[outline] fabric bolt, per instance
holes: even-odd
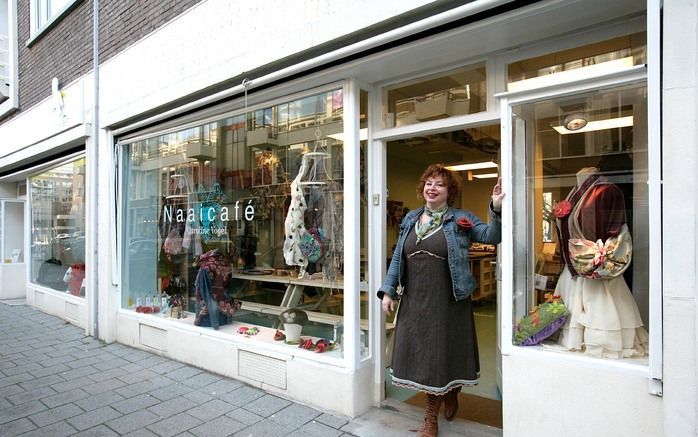
[[[567,198],[573,206],[569,215],[557,220],[565,266],[556,286],[555,294],[560,295],[571,314],[561,330],[557,345],[565,349],[583,351],[590,356],[619,359],[647,354],[648,334],[644,328],[637,305],[623,276],[601,279],[595,279],[579,276],[571,265],[568,244],[570,239],[602,240],[618,236],[625,227],[625,201],[619,188],[597,173],[588,175],[580,185],[571,191]]]
[[[406,287],[402,296],[395,331],[395,342],[392,361],[392,384],[436,395],[444,395],[454,387],[477,384],[479,377],[479,358],[474,317],[471,298],[456,301],[453,295],[453,286],[449,272],[447,243],[442,227],[417,244],[417,237],[413,227],[407,236],[404,246]]]

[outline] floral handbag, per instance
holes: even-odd
[[[615,237],[608,238],[605,242],[599,239],[595,242],[584,239],[570,239],[568,247],[572,266],[580,276],[592,279],[607,279],[619,276],[628,268],[632,257],[632,240],[627,225],[624,224],[619,234]]]

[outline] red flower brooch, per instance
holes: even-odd
[[[465,230],[467,230],[473,228],[474,226],[473,222],[469,220],[469,219],[465,217],[461,217],[456,222],[459,227]]]
[[[572,207],[570,202],[566,200],[565,200],[558,202],[554,208],[553,213],[554,214],[556,218],[560,219],[566,217],[570,212]]]

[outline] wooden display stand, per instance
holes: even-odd
[[[470,257],[470,261],[471,271],[478,283],[478,287],[474,291],[472,295],[472,300],[476,301],[496,295],[496,255],[489,253],[475,253],[471,252]]]

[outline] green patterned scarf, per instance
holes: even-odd
[[[429,221],[425,224],[421,225],[421,220],[418,220],[416,224],[415,230],[417,238],[417,244],[434,230],[441,226],[443,216],[449,208],[446,204],[445,206],[437,210],[432,210],[425,205],[423,214],[425,214],[429,217]]]

